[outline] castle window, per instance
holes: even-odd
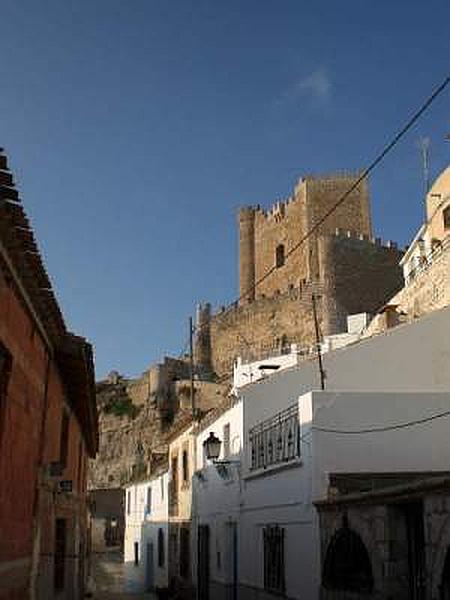
[[[323,573],[323,586],[328,589],[357,592],[371,592],[373,587],[373,579],[371,563],[366,547],[358,534],[344,525],[341,529],[336,532],[329,545],[326,554]]]
[[[448,206],[444,209],[443,214],[444,228],[446,229],[450,229],[450,206]]]
[[[282,267],[285,263],[285,248],[283,244],[279,244],[276,248],[275,259],[276,268],[278,268]]]

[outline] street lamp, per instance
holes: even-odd
[[[206,458],[212,461],[219,476],[223,479],[229,479],[230,475],[229,469],[233,464],[237,469],[240,474],[240,460],[235,460],[225,459],[219,460],[221,446],[222,442],[213,432],[210,432],[209,437],[203,442],[203,446]]]
[[[215,436],[214,432],[210,432],[209,437],[203,442],[203,446],[205,451],[206,458],[209,460],[215,461],[219,458],[221,445],[221,440]]]

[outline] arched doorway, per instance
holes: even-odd
[[[372,568],[370,558],[366,548],[359,535],[348,527],[344,526],[336,532],[328,546],[324,563],[322,583],[326,589],[356,592],[371,592],[373,588],[373,579]]]

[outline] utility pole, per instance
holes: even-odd
[[[319,375],[320,373],[321,390],[325,390],[325,376],[326,378],[325,372],[323,368],[322,356],[321,351],[321,343],[319,329],[319,324],[317,315],[316,300],[314,293],[312,293],[312,303],[315,331],[316,343],[318,359]]]
[[[194,367],[193,344],[193,320],[191,316],[189,319],[189,354],[190,376],[190,401],[192,413],[192,416],[195,420],[196,416],[195,398],[194,377]]]

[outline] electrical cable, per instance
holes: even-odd
[[[286,252],[285,261],[297,251],[346,200],[350,195],[358,186],[383,160],[393,149],[403,137],[408,132],[434,101],[444,90],[450,82],[450,77],[446,77],[443,81],[422,104],[393,138],[362,172],[356,180],[337,201],[306,233],[290,250]],[[237,306],[239,302],[253,292],[269,277],[278,269],[275,264],[255,282],[252,287],[242,294],[234,301],[229,303],[225,310],[233,306]],[[197,325],[193,332],[197,332],[202,328]],[[245,338],[245,344],[250,345]],[[359,274],[354,274],[356,278]]]
[[[375,433],[383,432],[407,428],[415,426],[441,418],[448,417],[450,416],[450,410],[447,411],[412,421],[402,423],[394,424],[387,426],[368,428],[357,430],[347,430],[313,426],[311,427],[315,430],[324,433],[340,434],[345,435],[355,435]]]

